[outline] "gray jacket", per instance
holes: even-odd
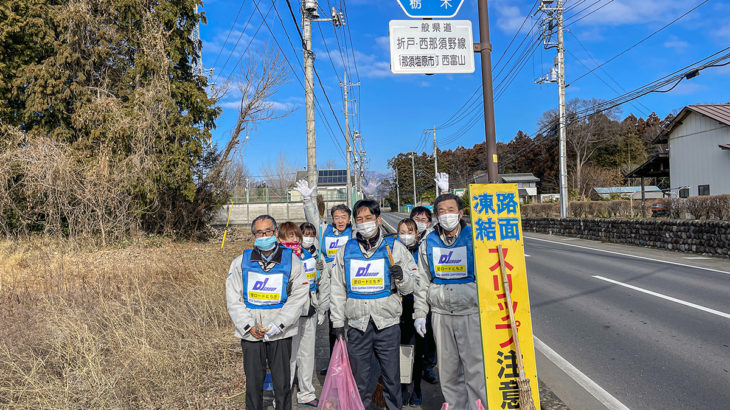
[[[298,333],[296,325],[302,311],[302,307],[307,301],[309,285],[304,272],[302,261],[292,253],[292,269],[287,286],[287,299],[282,308],[278,309],[251,309],[246,306],[243,299],[242,255],[238,256],[231,264],[226,281],[226,290],[227,310],[235,326],[235,336],[248,341],[263,341],[263,339],[256,339],[250,333],[250,329],[257,323],[265,327],[272,323],[282,328],[283,332],[269,339],[276,340],[291,337]],[[256,248],[252,253],[251,260],[257,261],[264,271],[270,271],[276,264],[280,263],[283,255],[283,248],[279,245],[274,252],[269,262],[264,261]]]
[[[428,258],[427,240],[423,240],[420,245],[419,250],[417,281],[417,287],[414,293],[414,311],[413,318],[425,318],[429,310],[429,305],[433,312],[449,315],[466,315],[478,313],[478,300],[476,283],[456,284],[439,284],[433,283],[430,271],[430,262]],[[436,225],[435,230],[445,244],[450,245],[462,234],[465,223],[461,221],[457,235],[450,238],[446,237],[440,225]]]
[[[327,263],[325,260],[324,268],[320,273],[316,298],[317,301],[315,307],[318,313],[325,313],[330,309],[331,301],[331,294],[330,290],[331,284],[331,272],[335,262]],[[315,236],[321,241],[321,236],[326,228],[327,224],[325,220],[320,217],[315,201],[308,199],[303,200],[306,221],[314,225],[317,231]],[[321,258],[321,242],[317,244],[318,258]],[[334,234],[339,233],[333,225]],[[353,237],[355,235],[353,229]]]
[[[331,319],[334,328],[343,327],[346,319],[348,325],[365,332],[371,318],[378,329],[386,328],[390,326],[399,324],[402,311],[401,298],[398,293],[393,293],[389,296],[377,299],[362,299],[348,298],[346,285],[344,251],[339,251],[336,256],[331,278]],[[403,244],[396,240],[393,245],[392,252],[394,263],[403,269],[403,279],[395,285],[400,294],[409,294],[413,292],[415,284],[413,276],[416,272],[417,268],[412,255]],[[377,242],[371,249],[367,250],[359,242],[360,249],[366,258],[370,258],[381,245],[383,238],[383,232],[381,228]]]

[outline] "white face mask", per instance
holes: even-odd
[[[315,237],[311,237],[305,236],[302,241],[302,246],[307,249],[312,247],[315,243]]]
[[[369,221],[371,222],[366,222],[359,224],[356,225],[357,231],[361,233],[361,235],[365,238],[369,238],[373,236],[376,232],[377,230],[377,225],[375,221]]]
[[[399,234],[399,238],[402,243],[407,246],[412,245],[415,241],[415,235],[409,234]]]
[[[458,226],[460,221],[460,217],[458,213],[456,214],[444,214],[439,216],[438,219],[440,224],[445,230],[450,231],[454,230]]]
[[[416,221],[417,229],[418,233],[424,232],[428,227],[429,225],[426,223]]]

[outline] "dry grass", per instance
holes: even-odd
[[[147,239],[121,247],[95,250],[71,243],[47,240],[0,243],[0,407],[27,408],[100,408],[241,407],[238,400],[244,385],[239,346],[232,333],[232,326],[225,308],[224,283],[230,262],[240,251],[245,243],[228,243],[222,252],[219,243],[179,243],[158,239]]]

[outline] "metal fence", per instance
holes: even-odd
[[[274,188],[264,187],[252,188],[238,187],[233,190],[229,203],[236,204],[275,203],[282,203],[301,202],[301,196],[296,192],[286,188]],[[342,190],[325,190],[318,192],[326,202],[346,201],[346,193],[343,188]]]

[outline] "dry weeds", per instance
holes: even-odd
[[[244,384],[239,346],[225,308],[224,285],[229,264],[244,246],[244,242],[226,243],[226,250],[220,251],[220,243],[179,243],[158,239],[147,239],[115,248],[96,250],[65,241],[41,239],[36,242],[0,242],[0,407],[27,408],[100,408],[241,407],[239,400]]]

